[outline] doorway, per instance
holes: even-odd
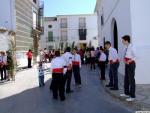
[[[117,51],[118,51],[118,32],[117,23],[115,19],[113,19],[112,24],[112,38],[113,36],[112,41],[113,44],[112,44]]]

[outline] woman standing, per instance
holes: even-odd
[[[32,52],[29,48],[29,50],[26,54],[28,59],[28,68],[31,68],[32,66],[31,67],[32,55],[33,57]]]

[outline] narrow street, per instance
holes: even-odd
[[[49,91],[49,86],[51,79],[51,78],[50,74],[45,75],[45,79],[46,85],[45,87],[41,88],[38,87],[38,82],[36,70],[36,67],[33,68],[28,70],[17,73],[16,80],[15,82],[12,82],[4,84],[0,83],[0,113],[134,113],[134,111],[130,110],[123,105],[117,102],[110,96],[106,93],[101,85],[101,84],[98,77],[98,70],[92,71],[90,71],[89,67],[85,66],[82,66],[81,72],[82,82],[82,87],[83,88],[79,89],[74,86],[74,77],[72,80],[72,89],[75,91],[71,94],[67,94],[66,97],[66,101],[63,102],[54,100],[52,98],[52,92]]]

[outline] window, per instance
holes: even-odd
[[[33,28],[35,29],[37,26],[37,13],[33,11]]]
[[[61,41],[67,41],[67,31],[61,31]]]
[[[79,29],[79,40],[86,40],[87,30],[88,29]]]
[[[35,0],[32,1],[36,4],[37,1]]]
[[[53,41],[53,33],[54,32],[50,31],[48,33],[48,41]]]
[[[104,18],[102,14],[101,16],[101,24],[103,27],[104,23]]]
[[[67,18],[61,18],[61,22],[59,23],[61,23],[60,27],[63,28],[67,28]]]
[[[83,18],[79,18],[79,28],[81,29],[85,29],[86,27],[86,18],[82,17]]]

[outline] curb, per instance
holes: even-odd
[[[150,110],[150,105],[146,104],[142,102],[136,101],[136,100],[132,102],[129,102],[125,101],[125,98],[121,97],[120,96],[113,93],[114,92],[105,87],[106,81],[104,82],[105,81],[101,81],[101,85],[103,86],[105,91],[108,93],[114,98],[120,101],[125,105],[128,107],[130,107],[134,109],[142,111],[146,111]]]

